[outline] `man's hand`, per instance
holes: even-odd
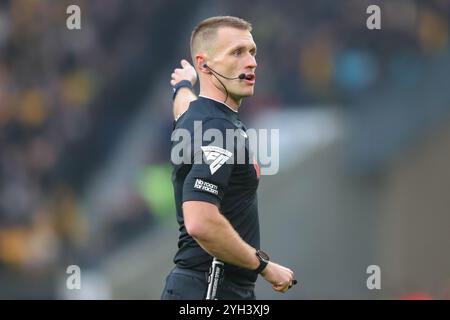
[[[173,87],[177,83],[183,80],[187,80],[190,81],[193,86],[194,86],[197,80],[197,74],[194,68],[189,62],[184,59],[180,61],[181,65],[181,68],[176,68],[172,74],[171,75],[171,79],[170,83]]]
[[[294,279],[294,272],[288,268],[285,267],[270,261],[266,267],[261,273],[265,280],[272,284],[272,288],[276,291],[284,293],[294,284],[297,282]]]
[[[179,89],[174,101],[172,110],[174,119],[177,120],[188,108],[191,102],[197,99],[197,96],[188,88],[184,87]],[[197,80],[197,74],[195,70],[191,64],[184,59],[180,62],[182,68],[176,68],[171,75],[171,79],[170,84],[173,86],[180,81],[185,80],[189,80],[194,87]]]

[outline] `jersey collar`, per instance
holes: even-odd
[[[204,96],[205,95],[200,95],[198,96],[206,99],[212,100],[226,107],[231,111],[237,115],[238,113],[238,111],[236,111],[230,107],[230,106],[223,102],[217,100],[210,97]]]

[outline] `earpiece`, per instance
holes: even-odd
[[[204,68],[209,70],[209,74],[212,74],[212,72],[208,65],[206,64],[208,63],[203,63],[202,67],[203,65],[203,69]]]

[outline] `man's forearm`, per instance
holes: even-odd
[[[224,262],[248,269],[255,270],[259,265],[259,261],[255,254],[255,249],[244,241],[225,217],[215,208],[214,212],[210,211],[204,214],[197,211],[197,214],[201,214],[203,215],[202,219],[198,219],[203,225],[196,230],[200,230],[191,234],[201,247],[211,255]]]
[[[181,88],[177,93],[177,94],[173,103],[173,113],[174,119],[176,119],[188,109],[190,103],[198,98],[197,97],[189,88]]]

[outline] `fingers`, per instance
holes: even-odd
[[[177,77],[175,73],[172,73],[171,76],[171,80],[170,82],[171,86],[175,86],[175,85],[178,81]]]
[[[171,80],[170,82],[173,87],[177,82],[178,82],[184,79],[183,77],[180,73],[181,69],[175,69],[173,73],[171,75]]]
[[[197,80],[197,74],[194,68],[187,60],[183,59],[180,62],[181,67],[177,68],[174,69],[171,75],[171,79],[170,84],[173,86],[177,83],[183,80],[187,80],[191,82],[192,85],[196,85],[195,84]]]
[[[189,63],[187,60],[183,59],[180,61],[182,67],[185,68],[191,65]]]
[[[274,290],[279,292],[284,293],[290,288],[288,284],[284,283],[282,284],[276,284],[272,285],[272,286]]]
[[[173,80],[174,78],[176,82],[183,80],[188,80],[188,74],[185,69],[177,68],[175,70],[174,68],[172,75],[171,73],[171,77]]]
[[[285,293],[290,287],[290,281],[286,281],[288,282],[281,282],[273,284],[272,286],[274,290],[280,292]]]
[[[296,279],[292,279],[292,280],[285,282],[280,282],[273,284],[272,283],[272,288],[276,291],[284,293],[289,290],[292,286],[297,284],[298,283]]]

